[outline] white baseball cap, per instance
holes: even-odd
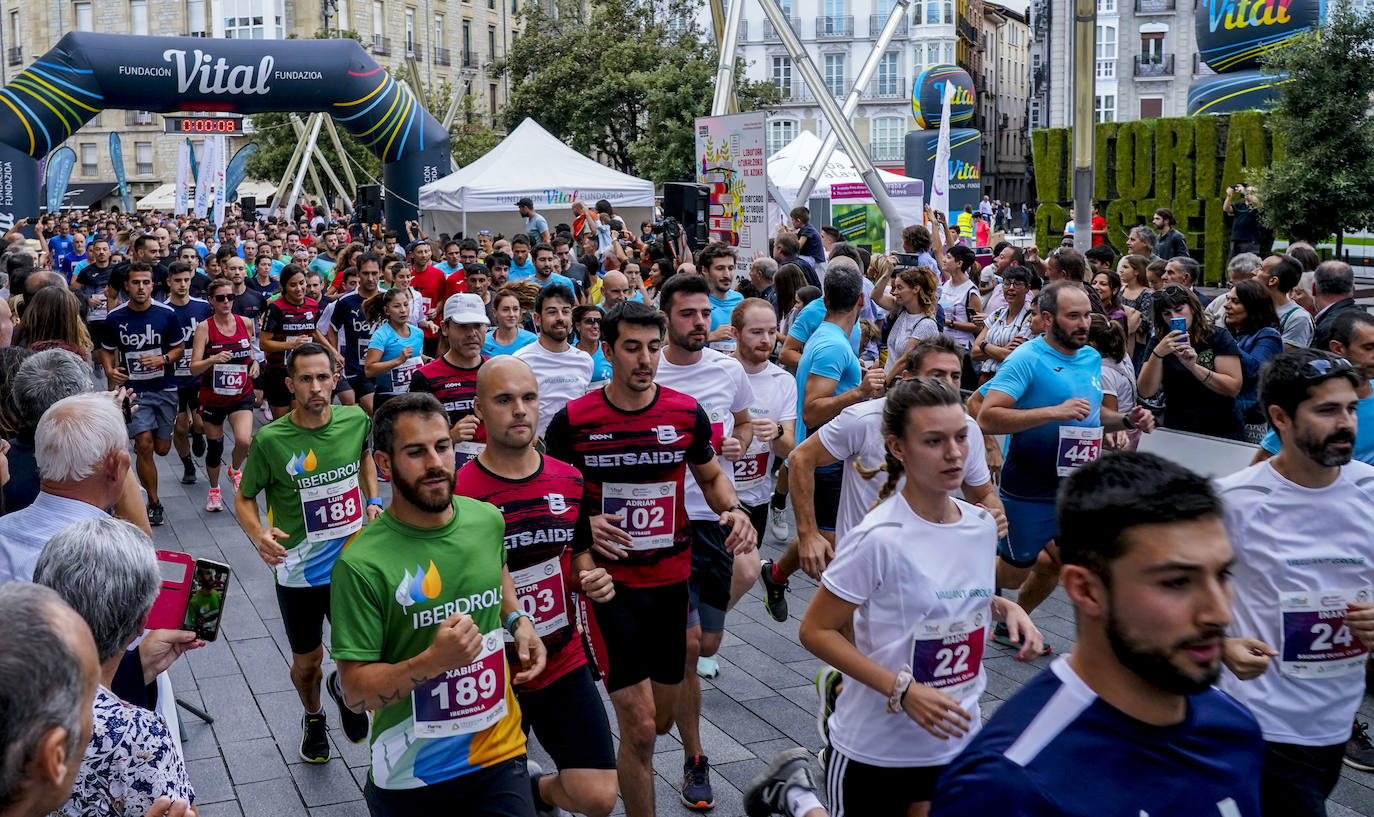
[[[478,295],[470,293],[458,293],[453,295],[446,301],[443,314],[444,320],[460,324],[490,324],[484,304]]]

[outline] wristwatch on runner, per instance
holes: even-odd
[[[509,614],[505,621],[505,628],[514,638],[515,634],[514,627],[517,625],[520,618],[528,619],[533,626],[535,620],[527,611],[520,609]]]

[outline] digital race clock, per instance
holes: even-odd
[[[243,121],[241,117],[205,116],[165,116],[164,121],[165,133],[219,135],[239,135],[243,133]]]

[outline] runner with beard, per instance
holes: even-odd
[[[977,421],[985,435],[1011,435],[999,490],[1008,522],[1008,536],[999,543],[998,588],[1019,587],[1018,603],[1029,613],[1050,594],[1058,580],[1060,565],[1055,544],[1055,494],[1060,478],[1099,457],[1103,432],[1138,428],[1146,433],[1154,429],[1153,415],[1139,405],[1127,415],[1102,408],[1101,357],[1087,342],[1091,303],[1077,282],[1054,282],[1043,288],[1036,303],[1047,333],[1021,345],[1004,361],[993,378],[979,389],[984,398]],[[1005,628],[995,628],[993,638],[1008,644]]]
[[[615,807],[617,782],[611,732],[582,639],[570,590],[597,602],[611,601],[615,592],[609,573],[596,565],[584,539],[580,544],[573,536],[583,496],[582,475],[570,465],[542,454],[534,447],[538,407],[537,383],[528,365],[510,356],[501,356],[483,365],[476,379],[476,410],[488,435],[480,454],[458,470],[455,493],[494,504],[505,517],[505,543],[509,568],[522,608],[533,616],[535,627],[548,652],[547,668],[538,678],[515,687],[526,731],[532,730],[556,764],[557,772],[545,775],[536,763],[530,762],[531,792],[537,814],[551,814],[558,808],[595,817],[604,817]],[[506,650],[512,665],[518,661],[512,644]],[[481,304],[476,295],[462,293],[449,299],[468,298]],[[484,337],[479,330],[472,337],[478,350]]]
[[[1231,620],[1231,572],[1252,554],[1232,550],[1216,493],[1206,480],[1169,461],[1143,452],[1113,453],[1074,471],[1060,486],[1056,540],[1064,564],[1062,583],[1076,611],[1076,646],[1000,706],[983,729],[940,776],[933,801],[933,817],[992,815],[1003,817],[1094,817],[1105,814],[1249,817],[1297,812],[1260,810],[1260,780],[1266,755],[1255,717],[1229,695],[1213,687],[1221,674],[1224,635]],[[1350,712],[1343,712],[1339,731],[1348,736]]]
[[[1246,705],[1259,721],[1266,744],[1262,782],[1263,814],[1308,817],[1326,814],[1326,800],[1337,783],[1351,723],[1365,691],[1365,666],[1374,637],[1374,548],[1368,533],[1374,526],[1374,466],[1352,460],[1356,437],[1358,395],[1365,381],[1349,361],[1315,350],[1299,349],[1271,358],[1260,376],[1260,396],[1267,418],[1283,443],[1277,456],[1217,481],[1225,507],[1227,528],[1237,555],[1234,580],[1235,637],[1227,640],[1225,659],[1229,670],[1220,687]]]
[[[535,681],[545,669],[546,653],[530,615],[521,608],[503,547],[504,520],[500,511],[485,502],[454,495],[454,456],[447,414],[434,395],[406,393],[383,403],[374,414],[374,447],[378,468],[396,488],[389,509],[349,541],[332,574],[339,604],[331,633],[346,703],[355,712],[373,711],[370,774],[363,793],[372,817],[461,812],[486,817],[534,817],[520,709],[511,687]],[[506,632],[514,638],[516,661],[508,665],[504,641]]]

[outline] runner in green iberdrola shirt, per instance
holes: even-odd
[[[292,655],[291,677],[303,705],[301,759],[315,763],[328,762],[329,746],[320,698],[324,619],[331,616],[330,574],[348,538],[381,513],[375,465],[368,454],[370,423],[362,408],[355,406],[331,406],[336,374],[329,349],[309,341],[296,346],[286,357],[286,383],[297,407],[254,434],[234,504],[238,518],[263,561],[274,568],[277,598]],[[325,685],[339,706],[342,727],[351,741],[362,741],[367,735],[367,718],[343,708],[336,672]],[[266,492],[267,522],[260,521],[256,496]]]

